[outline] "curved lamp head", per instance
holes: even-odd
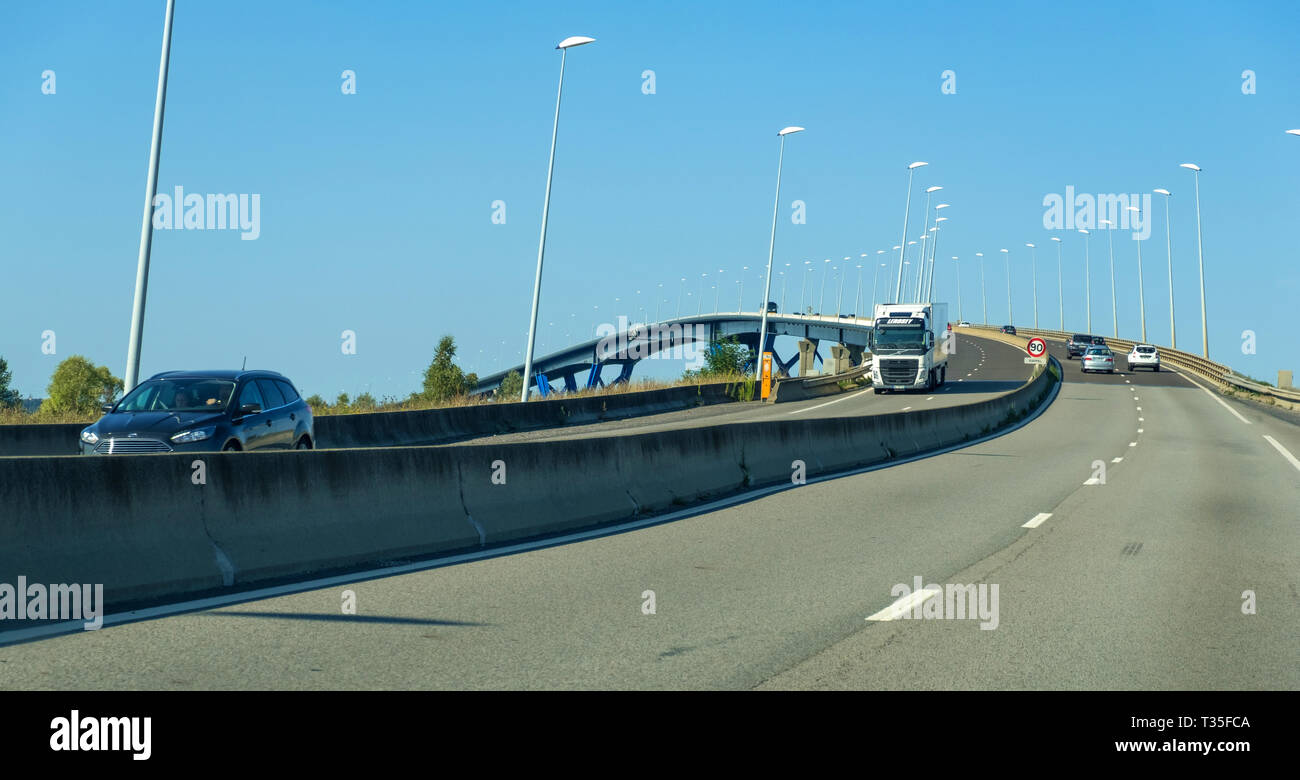
[[[565,49],[587,44],[595,41],[595,38],[584,36],[571,36],[561,41],[556,47],[558,49]]]
[[[935,192],[943,189],[942,186],[935,185],[930,187],[925,190],[927,194]]]
[[[778,136],[784,136],[804,131],[805,128],[797,126],[790,126],[786,127],[778,132]]]
[[[974,254],[978,257],[982,257],[983,255],[983,253],[982,252],[978,252]]]
[[[1009,250],[1004,248],[999,250],[1001,251],[1000,252],[1009,254]]]
[[[908,165],[908,169],[911,170],[928,165],[927,162],[918,161],[912,163]]]
[[[898,250],[902,248],[900,245],[895,245],[895,246],[891,248],[894,250]]]
[[[950,207],[950,204],[944,203],[942,203],[935,206],[935,210],[938,211],[938,210]]]
[[[1139,212],[1140,214],[1140,208],[1135,206],[1128,206],[1127,209],[1128,211]]]
[[[1089,235],[1090,235],[1090,231],[1089,231],[1085,229],[1079,229],[1078,232],[1082,234]]]
[[[1285,131],[1286,134],[1290,134],[1296,136],[1300,136],[1300,129],[1292,129]]]
[[[1168,189],[1158,188],[1152,191],[1166,196],[1171,196],[1171,193]]]
[[[1103,225],[1109,227],[1113,226],[1113,224],[1110,220],[1098,220],[1098,224]]]
[[[1035,248],[1035,244],[1031,243],[1026,243],[1025,246],[1029,248]]]
[[[1198,172],[1202,170],[1199,166],[1191,163],[1184,163],[1179,166],[1185,168]]]
[[[941,216],[936,219],[936,223],[944,221],[946,221],[949,219],[946,217]]]
[[[1062,239],[1058,237],[1051,237],[1051,239],[1049,240],[1055,241],[1059,243],[1062,242]]]

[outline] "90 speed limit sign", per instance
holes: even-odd
[[[1026,360],[1027,363],[1046,363],[1045,357],[1047,349],[1045,341],[1041,338],[1035,337],[1030,339],[1027,345],[1026,350],[1029,356]]]

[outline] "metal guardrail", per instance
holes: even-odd
[[[1291,402],[1300,402],[1300,390],[1288,390],[1250,382],[1234,375],[1229,367],[1209,360],[1203,357],[1171,348],[1157,345],[1163,362],[1167,362],[1177,368],[1188,371],[1219,385],[1243,390]],[[1060,331],[1017,327],[1017,335],[1037,336],[1057,340],[1064,340],[1077,331],[1064,332]],[[1108,345],[1125,352],[1131,351],[1138,342],[1122,339],[1106,337]],[[999,332],[995,326],[973,325],[969,329]]]

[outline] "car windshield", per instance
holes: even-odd
[[[1156,352],[1155,348],[1151,347],[1138,347],[1137,352],[1141,354],[1152,354]]]
[[[1104,348],[1092,348],[1087,351],[1087,355],[1092,356],[1108,356],[1111,354],[1109,350]]]
[[[149,380],[139,385],[118,404],[116,412],[175,411],[223,411],[228,405],[235,386],[234,381],[197,377],[181,377]]]
[[[907,349],[918,349],[924,347],[924,328],[919,326],[901,326],[885,327],[881,326],[875,329],[874,345],[876,349],[902,350]]]

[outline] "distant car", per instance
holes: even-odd
[[[1082,356],[1090,347],[1106,344],[1102,337],[1085,334],[1074,334],[1067,338],[1066,345],[1068,359]]]
[[[1134,371],[1140,367],[1149,368],[1156,372],[1160,371],[1160,354],[1155,346],[1143,344],[1138,344],[1127,354],[1127,367],[1129,371]]]
[[[273,449],[310,449],[314,447],[314,419],[310,408],[287,378],[276,372],[260,370],[174,371],[157,374],[133,389],[119,403],[103,405],[104,416],[79,434],[82,454],[132,454]]]
[[[1004,325],[999,331],[1005,334],[1016,335],[1017,333],[1016,328],[1011,325]]]
[[[774,313],[778,312],[778,307],[776,302],[769,301],[767,304],[767,313]]]
[[[963,321],[965,320],[958,322],[958,327],[971,327],[971,323],[968,321]]]
[[[1114,373],[1114,355],[1107,346],[1092,346],[1084,353],[1081,360],[1081,368],[1083,372],[1096,371],[1104,371],[1108,373]]]

